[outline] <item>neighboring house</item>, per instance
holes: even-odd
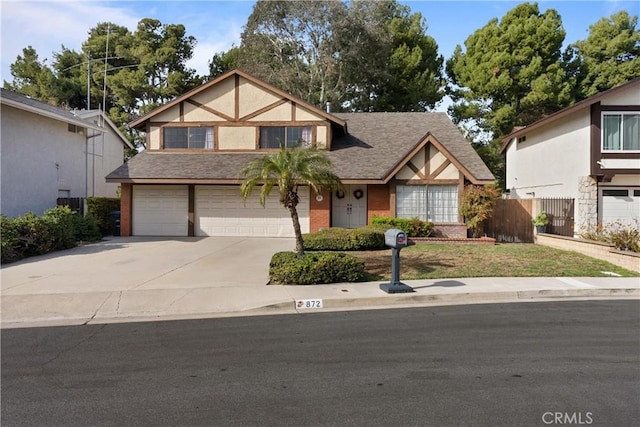
[[[628,223],[640,217],[640,77],[618,87],[608,90],[555,113],[526,127],[518,129],[503,139],[502,153],[506,153],[506,186],[512,198],[568,197],[575,199],[575,232],[597,225],[620,221]]]
[[[345,187],[344,193],[330,192],[315,194],[307,187],[299,189],[300,201],[298,212],[303,233],[331,226],[353,228],[365,225],[375,216],[417,217],[435,222],[441,235],[466,237],[466,228],[458,212],[459,198],[465,184],[490,184],[495,178],[445,113],[370,113],[332,114],[312,106],[278,89],[235,69],[219,77],[130,123],[130,127],[146,132],[146,151],[139,154],[107,176],[107,181],[122,184],[121,215],[121,235],[195,236],[293,236],[293,229],[289,211],[280,205],[277,194],[272,194],[264,209],[259,203],[257,192],[245,202],[239,194],[240,169],[250,161],[278,148],[281,141],[290,146],[299,141],[325,149]]]
[[[0,211],[3,215],[15,216],[30,212],[41,214],[46,210],[55,206],[58,198],[85,198],[89,196],[116,197],[118,184],[106,183],[105,176],[124,162],[124,148],[134,148],[106,116],[98,111],[69,111],[2,88],[0,93],[1,113],[1,136],[0,143],[1,171],[1,190]]]

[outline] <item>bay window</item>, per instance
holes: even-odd
[[[602,151],[640,151],[640,113],[635,112],[631,113],[621,112],[611,113],[605,112],[602,117]]]

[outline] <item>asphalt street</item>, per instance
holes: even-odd
[[[347,312],[40,328],[2,330],[1,425],[6,426],[411,426],[526,426],[563,425],[636,426],[640,424],[640,300],[617,301],[582,301],[493,304]]]

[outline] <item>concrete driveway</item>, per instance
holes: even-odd
[[[169,307],[179,302],[185,305],[184,311],[197,309],[203,298],[207,298],[209,304],[225,304],[220,309],[233,310],[251,307],[252,290],[264,289],[269,280],[268,269],[271,256],[278,251],[294,250],[296,244],[292,238],[234,238],[230,237],[178,238],[110,237],[100,242],[31,258],[2,266],[2,317],[5,322],[20,319],[30,312],[37,318],[65,317],[79,307],[83,307],[81,315],[90,317],[107,311],[117,313],[126,311],[128,305],[131,312],[146,313],[146,308]],[[223,296],[218,302],[211,302],[211,295]],[[280,295],[274,295],[275,301],[280,301]]]
[[[268,283],[268,267],[271,256],[278,251],[293,250],[295,246],[294,239],[213,237],[203,238],[166,238],[110,237],[103,241],[24,260],[2,266],[2,292],[3,296],[23,294],[45,294],[134,290],[212,287],[261,287]]]

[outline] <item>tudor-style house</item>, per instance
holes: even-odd
[[[512,198],[568,197],[575,199],[575,210],[574,233],[579,233],[596,225],[616,222],[631,223],[640,217],[640,77],[627,83],[596,95],[557,112],[526,127],[515,130],[503,140],[502,152],[506,155],[506,186]]]
[[[146,132],[146,149],[107,176],[107,182],[122,184],[121,215],[121,235],[193,236],[293,236],[293,229],[288,210],[282,207],[276,195],[271,196],[264,209],[259,203],[257,194],[244,202],[239,191],[240,169],[251,160],[277,149],[282,142],[290,146],[300,142],[325,150],[345,188],[344,192],[315,194],[306,187],[298,189],[301,199],[298,211],[303,232],[311,232],[328,227],[356,228],[368,224],[374,216],[416,217],[434,222],[439,235],[466,238],[466,227],[458,211],[459,199],[465,184],[492,184],[494,177],[457,128],[444,113],[366,113],[332,114],[308,104],[243,72],[233,70],[187,93],[130,123],[130,127]]]

